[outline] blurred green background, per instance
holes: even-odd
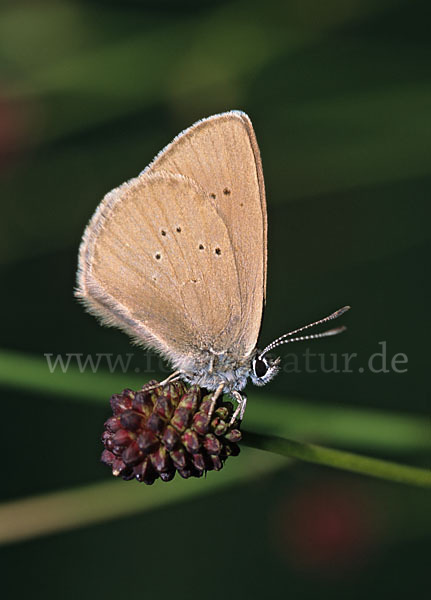
[[[349,303],[354,309],[343,319],[350,329],[340,338],[315,341],[311,353],[359,353],[351,372],[282,373],[263,390],[251,390],[244,426],[420,466],[430,465],[426,430],[429,364],[429,307],[431,88],[429,26],[426,1],[345,0],[180,2],[176,1],[3,1],[0,8],[0,249],[1,291],[2,499],[11,502],[30,496],[25,512],[31,522],[37,495],[66,490],[54,506],[66,506],[74,487],[99,483],[99,503],[108,510],[113,499],[105,490],[112,477],[99,460],[103,422],[109,414],[108,395],[151,378],[153,374],[70,373],[50,375],[44,353],[138,353],[123,333],[100,327],[73,299],[77,251],[84,226],[105,192],[139,173],[175,134],[200,118],[236,107],[250,114],[263,158],[269,214],[268,295],[261,344]],[[74,527],[59,522],[57,531],[1,547],[3,588],[9,587],[8,598],[193,598],[285,596],[298,599],[420,596],[427,581],[426,551],[430,544],[429,495],[421,490],[288,461],[260,463],[259,452],[246,449],[221,472],[193,482],[156,483],[153,489],[119,481],[125,503],[114,519],[79,518],[92,503],[72,502],[78,521]],[[384,340],[389,359],[399,352],[408,356],[408,372],[371,372],[365,365]],[[297,356],[302,368],[305,346],[297,345],[280,354]],[[128,493],[136,498],[135,514],[128,514]],[[140,499],[153,498],[151,508],[139,511]],[[175,489],[193,490],[187,498],[174,498]]]

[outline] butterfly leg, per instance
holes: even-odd
[[[170,382],[175,380],[179,378],[181,374],[181,371],[175,371],[159,384],[161,386],[163,386]]]
[[[239,420],[242,421],[245,412],[247,401],[247,396],[241,394],[237,391],[233,391],[231,394],[233,398],[237,401],[238,405],[234,412],[230,421],[231,426],[235,421],[239,414]]]
[[[151,391],[151,390],[156,388],[165,386],[168,383],[175,380],[179,379],[181,375],[181,371],[175,371],[165,379],[159,383],[158,383],[150,388],[149,388],[145,391]]]
[[[216,403],[219,397],[222,395],[225,383],[221,383],[217,388],[214,393],[211,399],[211,403],[210,408],[208,413],[208,417],[211,418],[215,408]]]

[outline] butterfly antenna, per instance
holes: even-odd
[[[336,335],[342,332],[347,328],[344,326],[328,330],[321,333],[292,338],[293,335],[310,328],[337,318],[346,312],[352,307],[349,306],[344,306],[328,316],[324,318],[302,327],[285,334],[284,334],[275,340],[270,344],[259,354],[259,358],[262,358],[266,353],[283,344],[300,341],[304,341],[314,339]]]

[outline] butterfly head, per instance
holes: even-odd
[[[351,308],[349,306],[345,306],[326,317],[290,332],[286,333],[275,340],[262,351],[258,351],[253,360],[250,375],[252,382],[256,385],[261,386],[273,379],[280,369],[280,358],[270,358],[265,355],[281,345],[299,341],[306,341],[336,335],[345,330],[344,326],[331,329],[320,333],[309,335],[304,335],[293,337],[296,334],[315,326],[337,318]]]
[[[270,358],[260,354],[257,354],[252,362],[252,367],[250,377],[254,385],[260,386],[264,385],[274,378],[280,369],[280,358]]]

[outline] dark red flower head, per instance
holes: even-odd
[[[170,481],[175,475],[176,471],[184,478],[201,476],[208,470],[220,470],[228,457],[239,455],[239,448],[237,444],[241,437],[237,422],[230,424],[233,411],[233,404],[219,399],[214,411],[210,417],[211,394],[196,385],[188,387],[182,382],[175,382],[162,387],[155,381],[151,381],[138,391],[126,390],[111,397],[112,416],[106,421],[102,439],[105,449],[100,460],[112,468],[113,474],[127,480],[136,478],[140,482],[151,484],[159,477],[164,481]]]

